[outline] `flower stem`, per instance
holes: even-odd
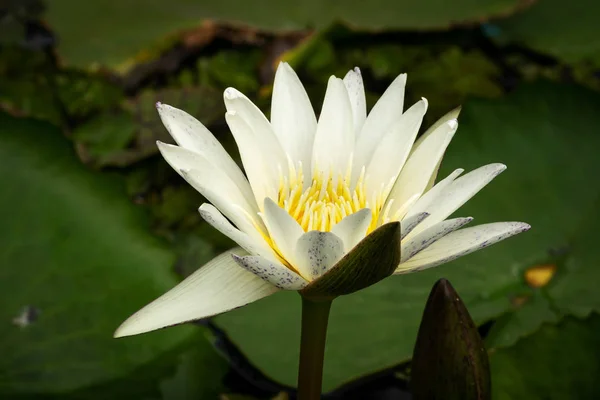
[[[302,296],[302,319],[299,372],[298,379],[298,400],[316,400],[321,398],[323,368],[324,354],[328,321],[332,300],[323,300],[315,301]]]

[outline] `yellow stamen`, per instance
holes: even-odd
[[[305,232],[316,230],[328,232],[344,218],[365,208],[369,208],[372,213],[372,219],[366,233],[370,233],[385,221],[389,222],[389,209],[392,202],[385,203],[387,195],[391,189],[391,184],[367,196],[364,167],[353,187],[351,183],[350,169],[344,176],[336,176],[321,174],[314,175],[310,184],[305,184],[302,165],[298,164],[296,168],[290,167],[287,176],[280,171],[279,184],[276,199],[276,203],[293,217]],[[276,241],[270,237],[269,233],[257,226],[257,230],[261,233],[267,243],[273,250],[276,257],[285,265],[295,272],[300,273],[286,258],[278,247]]]
[[[279,206],[286,210],[299,224],[305,232],[312,230],[329,231],[345,217],[365,208],[370,208],[373,214],[372,222],[367,233],[369,233],[376,228],[380,211],[383,207],[385,199],[385,193],[374,194],[370,200],[366,194],[364,168],[354,187],[351,187],[351,180],[349,174],[337,176],[319,174],[313,177],[312,182],[305,189],[303,176],[301,167],[295,169],[289,168],[290,177],[280,177],[277,201]]]

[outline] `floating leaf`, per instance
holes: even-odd
[[[46,19],[59,37],[58,52],[67,63],[83,67],[96,64],[121,69],[130,63],[134,54],[140,59],[148,58],[148,48],[156,48],[158,42],[167,40],[178,32],[194,28],[207,19],[225,23],[233,23],[270,31],[304,30],[308,28],[325,28],[334,22],[341,21],[360,29],[446,29],[458,24],[477,24],[492,17],[508,15],[528,4],[527,0],[490,0],[483,2],[476,0],[455,0],[451,7],[445,7],[437,0],[380,0],[372,2],[332,0],[327,2],[312,0],[299,3],[293,0],[256,0],[249,8],[243,0],[202,1],[192,0],[181,0],[174,4],[157,0],[132,0],[116,4],[111,0],[91,0],[84,3],[76,0],[54,0],[48,7]]]
[[[198,327],[185,326],[124,340],[112,339],[113,330],[131,313],[176,284],[177,280],[173,271],[174,255],[165,245],[146,232],[147,219],[141,210],[130,203],[125,193],[123,182],[115,175],[100,175],[87,170],[78,162],[70,144],[57,129],[46,123],[17,119],[0,113],[0,124],[3,189],[0,195],[3,228],[0,232],[0,261],[2,265],[0,284],[0,338],[0,397],[5,398],[18,394],[52,393],[61,395],[94,387],[97,394],[136,390],[138,394],[156,392],[162,378],[174,374],[178,361],[178,353],[200,332]],[[220,358],[213,353],[208,342],[196,340],[194,344],[205,355],[207,375],[219,379]],[[138,380],[139,388],[127,381],[119,383],[123,379]],[[140,370],[148,371],[147,375],[135,375]],[[108,394],[102,398],[115,398]]]
[[[515,310],[502,316],[495,321],[486,339],[486,343],[489,348],[498,348],[509,347],[515,344],[522,336],[529,335],[537,331],[543,323],[558,323],[561,317],[553,308],[551,303],[547,296],[541,291],[536,291],[533,293],[514,298],[513,303]]]
[[[493,400],[531,399],[560,400],[567,399],[596,399],[600,390],[600,360],[597,356],[600,352],[600,317],[593,313],[589,318],[582,320],[570,317],[556,325],[545,325],[534,334],[519,341],[515,346],[493,352],[490,357],[493,385]]]
[[[551,55],[569,63],[584,61],[592,61],[595,65],[600,65],[600,43],[598,39],[598,15],[600,11],[600,3],[594,0],[581,0],[571,3],[567,8],[562,0],[544,0],[537,2],[527,10],[500,21],[497,24],[500,29],[501,36],[523,44],[537,51]]]
[[[157,91],[146,91],[129,101],[124,107],[108,111],[76,127],[74,138],[78,145],[78,153],[84,162],[98,167],[109,166],[127,166],[158,153],[156,144],[157,140],[168,142],[172,140],[160,119],[155,106],[158,101],[183,109],[200,120],[207,125],[222,117],[224,111],[221,92],[213,88],[200,86],[185,88],[169,88]]]

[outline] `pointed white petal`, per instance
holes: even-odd
[[[430,213],[431,217],[415,230],[415,233],[422,231],[445,219],[464,204],[497,176],[506,169],[505,165],[497,163],[487,165],[474,170],[455,180],[437,195],[437,196],[427,208],[426,211]]]
[[[360,210],[353,214],[347,216],[331,228],[331,232],[341,239],[344,244],[344,250],[346,253],[353,249],[366,235],[367,230],[372,220],[372,212],[370,209],[366,208]]]
[[[243,195],[237,186],[223,172],[207,162],[201,155],[180,147],[159,143],[159,149],[167,162],[193,187],[218,208],[243,231],[252,221],[259,226],[263,225],[257,216],[257,210],[254,202],[250,203]]]
[[[460,168],[455,170],[445,178],[439,182],[418,199],[415,203],[409,210],[406,215],[410,216],[427,211],[437,198],[458,176],[465,170]]]
[[[507,238],[527,230],[531,227],[528,224],[520,222],[499,222],[458,230],[447,235],[438,240],[427,248],[405,262],[401,263],[395,274],[414,272],[446,263],[475,251],[486,247]]]
[[[421,145],[424,141],[430,135],[439,127],[443,124],[449,121],[453,120],[457,120],[461,111],[460,105],[443,116],[430,127],[425,132],[414,145],[413,151]],[[436,166],[426,187],[425,191],[429,190],[434,186],[441,163],[443,156],[438,162]]]
[[[161,119],[166,128],[177,143],[182,147],[199,154],[205,158],[208,162],[224,172],[240,189],[244,195],[249,199],[253,199],[251,189],[243,173],[235,162],[219,142],[203,124],[190,115],[183,111],[165,104],[157,103],[157,109]]]
[[[229,87],[224,92],[224,100],[228,112],[237,114],[242,118],[251,129],[255,139],[264,150],[264,156],[275,162],[276,165],[280,165],[284,171],[287,171],[287,158],[282,146],[278,138],[274,133],[273,128],[270,123],[259,108],[248,98],[236,89]]]
[[[326,272],[341,259],[344,254],[344,244],[342,240],[331,232],[310,231],[302,235],[297,242],[295,252],[295,262],[294,267],[299,271],[302,276],[307,277],[309,281],[316,279]]]
[[[423,135],[419,138],[415,144],[414,149],[418,147],[431,135],[441,126],[453,120],[457,120],[461,111],[461,107],[457,107],[444,115],[428,128]]]
[[[301,160],[305,177],[309,177],[314,139],[317,125],[317,120],[309,98],[304,87],[293,69],[286,62],[281,62],[277,69],[274,82],[271,109],[271,123],[274,131],[295,166]]]
[[[229,125],[241,153],[247,154],[251,150],[258,151],[254,158],[259,157],[263,159],[264,168],[266,168],[268,175],[268,180],[264,182],[268,184],[268,190],[276,190],[279,184],[279,178],[280,172],[288,172],[288,157],[274,132],[270,123],[256,105],[240,92],[233,88],[227,88],[224,93],[224,101],[229,115],[234,115],[241,119],[244,123],[243,125],[237,124]],[[262,199],[256,199],[259,206],[262,204]],[[242,158],[246,170],[247,172],[246,160]],[[249,141],[254,142],[249,146]],[[249,149],[243,148],[241,147],[249,147]]]
[[[345,176],[350,163],[354,147],[353,121],[352,112],[347,90],[341,79],[332,76],[329,80],[321,113],[318,121],[313,150],[313,175],[320,172],[325,180],[332,174],[335,181],[340,176]]]
[[[281,252],[281,255],[287,260],[292,263],[294,262],[294,249],[297,241],[304,232],[302,228],[294,218],[286,211],[269,198],[264,200],[264,220],[271,238]]]
[[[428,105],[427,100],[424,98],[411,107],[394,122],[390,130],[384,136],[376,148],[366,170],[366,183],[368,193],[378,192],[392,184],[398,176],[407,159],[420,127]]]
[[[425,219],[430,215],[425,212],[421,213],[417,214],[404,218],[401,222],[401,239],[403,239],[418,225]]]
[[[402,242],[401,262],[405,262],[424,249],[443,237],[467,224],[472,221],[473,217],[466,217],[447,220],[438,223],[425,230],[420,233],[411,235]]]
[[[208,180],[209,182],[217,184],[212,189],[216,192],[225,196],[229,196],[231,201],[241,206],[249,212],[255,212],[258,210],[248,181],[244,178],[240,185],[231,179],[220,167],[210,163],[202,154],[177,146],[163,143],[159,141],[157,145],[161,154],[173,169],[180,174],[183,169],[185,171],[194,170],[198,171],[198,181]]]
[[[231,198],[224,196],[220,193],[215,192],[216,181],[205,179],[201,180],[197,179],[202,175],[196,170],[190,170],[186,171],[182,170],[180,174],[191,186],[201,193],[222,213],[235,224],[235,226],[243,232],[252,235],[257,233],[257,229],[261,229],[266,232],[266,228],[261,220],[255,212],[251,213],[238,204],[231,201]]]
[[[238,146],[241,158],[259,209],[261,208],[266,197],[276,197],[277,193],[276,189],[279,182],[279,170],[271,164],[271,160],[265,153],[265,149],[260,146],[260,142],[255,139],[252,129],[249,126],[239,115],[233,112],[227,112],[225,116],[227,123],[230,128]]]
[[[394,200],[391,212],[395,211],[395,207],[405,203],[410,198],[416,194],[420,196],[424,192],[431,177],[438,163],[441,159],[456,130],[458,125],[454,119],[442,125],[421,144],[409,157],[404,167],[400,173],[388,198]]]
[[[279,289],[288,290],[299,290],[308,285],[308,282],[299,275],[280,263],[265,259],[259,256],[245,256],[239,257],[234,255],[233,258],[240,266],[251,272],[265,281],[273,285]]]
[[[406,74],[400,74],[389,86],[368,115],[358,137],[353,168],[353,179],[359,175],[362,168],[367,166],[377,145],[393,124],[400,116],[403,112],[404,99],[406,80]]]
[[[117,330],[113,336],[118,337],[134,335],[170,326],[204,318],[237,308],[275,293],[279,289],[240,267],[232,258],[232,254],[244,255],[242,249],[234,249],[217,256],[174,288],[145,307],[127,319]]]
[[[354,69],[349,71],[344,77],[343,82],[346,87],[350,101],[353,117],[355,135],[358,136],[366,119],[366,102],[364,85],[360,69],[356,66]]]
[[[250,254],[257,255],[274,260],[278,259],[272,250],[256,230],[252,230],[248,233],[243,232],[235,227],[221,214],[217,208],[210,204],[204,203],[199,207],[199,212],[203,219],[212,226],[226,236],[230,238]]]

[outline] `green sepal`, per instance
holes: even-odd
[[[414,400],[489,400],[491,396],[491,382],[488,355],[477,329],[464,304],[448,280],[441,279],[433,286],[424,311],[414,351],[412,366],[411,387]]]
[[[391,222],[380,227],[367,236],[326,273],[300,291],[301,295],[314,300],[323,299],[332,299],[338,296],[352,293],[370,286],[391,275],[400,263],[400,247],[401,231],[399,222]]]

